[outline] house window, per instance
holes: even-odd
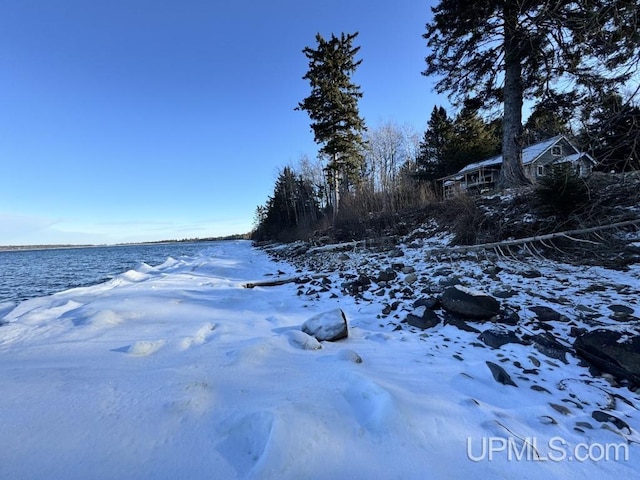
[[[536,168],[536,176],[540,177],[545,175],[545,169],[543,165],[538,165]]]
[[[555,145],[551,147],[551,154],[554,156],[561,156],[562,154],[562,147],[559,145]]]

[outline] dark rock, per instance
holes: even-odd
[[[635,385],[640,385],[640,336],[604,329],[598,329],[578,336],[573,344],[578,355],[601,370],[628,381]],[[623,335],[628,338],[623,340]]]
[[[551,394],[551,392],[547,389],[541,386],[537,385],[532,385],[530,388],[535,391],[549,393],[547,394]]]
[[[413,307],[416,308],[423,306],[429,309],[437,309],[439,306],[439,299],[434,297],[428,297],[424,298],[421,298],[417,300],[413,303]]]
[[[462,317],[467,318],[481,320],[486,320],[492,318],[500,313],[500,303],[494,298],[488,295],[482,294],[475,294],[461,286],[447,288],[443,293],[441,297],[441,301],[443,308]]]
[[[493,348],[498,348],[505,344],[512,343],[522,343],[521,339],[513,332],[505,329],[497,328],[491,328],[484,331],[477,337],[487,345]]]
[[[547,357],[562,361],[563,363],[567,364],[566,354],[571,351],[569,348],[562,344],[549,333],[545,333],[541,334],[537,334],[528,338],[533,344],[534,348]]]
[[[433,275],[436,276],[445,276],[452,275],[454,271],[447,267],[441,267],[433,272]]]
[[[527,308],[536,314],[537,319],[542,322],[553,321],[568,321],[569,319],[565,316],[556,311],[549,307],[543,306],[535,306]]]
[[[550,406],[559,413],[563,415],[570,415],[571,413],[570,409],[562,405],[557,404],[553,403],[549,403]]]
[[[392,263],[391,268],[395,271],[400,271],[405,267],[404,263]]]
[[[342,286],[344,290],[351,294],[361,293],[368,290],[371,285],[371,279],[365,275],[360,275],[358,278],[350,282],[345,282]]]
[[[413,273],[409,273],[411,274],[407,274],[404,279],[404,282],[408,284],[412,284],[416,282],[418,279],[417,274]]]
[[[439,285],[443,287],[450,287],[461,284],[461,279],[456,276],[452,276],[450,277],[443,278],[438,281]]]
[[[510,325],[514,326],[518,324],[520,320],[520,316],[516,311],[510,310],[506,310],[500,313],[496,318],[495,321],[503,324]]]
[[[495,380],[499,383],[506,385],[511,385],[517,387],[517,385],[513,381],[507,372],[500,366],[490,361],[485,361],[490,370]]]
[[[503,270],[504,269],[496,265],[492,265],[484,269],[483,272],[484,273],[491,276],[495,276]]]
[[[417,328],[424,330],[428,328],[432,328],[440,323],[441,319],[435,312],[425,307],[420,307],[413,312],[408,314],[405,320],[408,324]]]
[[[533,363],[535,367],[540,367],[541,365],[540,361],[535,357],[531,355],[530,354],[527,358]]]
[[[592,418],[597,421],[604,423],[609,422],[613,424],[620,430],[626,430],[628,434],[632,433],[631,429],[627,423],[619,418],[615,416],[608,413],[601,411],[597,410],[592,412]]]
[[[444,325],[452,325],[460,330],[478,334],[482,332],[471,325],[468,325],[466,321],[454,315],[449,314],[445,314],[444,319]]]
[[[578,327],[572,326],[569,333],[570,336],[575,338],[587,332],[587,329],[583,327]]]
[[[534,278],[538,278],[542,276],[541,272],[537,270],[531,269],[532,270],[527,270],[519,273],[522,277],[531,279]]]
[[[341,309],[335,309],[330,311],[321,313],[305,321],[301,328],[303,332],[314,337],[319,341],[336,341],[348,337],[348,329],[346,316]]]
[[[410,274],[415,273],[415,268],[411,266],[406,266],[401,269],[402,273],[406,274]]]
[[[392,269],[388,268],[380,272],[377,278],[377,282],[389,282],[395,280],[397,276],[396,272]]]
[[[501,289],[492,292],[493,296],[499,298],[505,299],[510,298],[516,295],[517,293],[516,291],[509,289]]]
[[[621,305],[611,305],[607,308],[615,313],[622,313],[630,315],[634,315],[634,309],[631,308],[627,306]]]

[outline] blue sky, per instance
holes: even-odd
[[[359,109],[370,127],[387,120],[409,124],[422,133],[434,105],[447,103],[433,93],[433,82],[421,75],[427,50],[421,35],[430,16],[429,0],[374,2],[362,0],[241,0],[234,2],[200,0],[2,0],[0,14],[0,245],[63,243],[107,243],[215,236],[250,231],[256,206],[264,203],[272,191],[278,169],[304,156],[315,157],[318,149],[310,132],[308,115],[294,109],[310,90],[303,77],[308,65],[301,49],[315,44],[315,35],[359,31],[361,65],[354,77],[364,93]]]

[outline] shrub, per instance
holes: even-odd
[[[555,215],[566,218],[573,214],[578,213],[589,203],[589,191],[587,185],[576,173],[571,164],[567,163],[558,164],[552,165],[549,174],[541,178],[535,189],[535,197],[537,205],[541,213],[548,215]]]

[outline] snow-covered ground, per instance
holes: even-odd
[[[399,323],[415,299],[406,291],[392,312],[380,313],[389,294],[345,295],[341,285],[354,272],[393,260],[363,252],[331,257],[324,281],[244,289],[245,283],[301,276],[292,265],[271,260],[266,253],[241,242],[224,242],[192,258],[171,259],[155,268],[143,265],[103,284],[26,301],[14,307],[0,304],[0,470],[1,479],[213,479],[250,478],[298,479],[387,478],[410,479],[475,478],[636,478],[640,472],[640,395],[600,377],[594,379],[574,355],[567,355],[567,364],[551,359],[525,345],[513,343],[494,349],[482,345],[477,334],[442,324],[423,331]],[[624,303],[640,313],[637,301],[638,269],[623,272],[555,265],[535,265],[542,276],[518,275],[518,270],[532,266],[503,263],[499,283],[514,290],[506,302],[527,319],[526,305],[546,305],[547,295],[569,299],[552,307],[573,318],[588,308],[606,318],[608,305]],[[473,289],[486,291],[498,288],[481,271],[487,266],[471,260],[452,261],[439,267],[419,248],[405,248],[404,262],[415,267],[419,278],[410,280],[413,288],[442,284],[453,275]],[[312,316],[339,308],[346,312],[350,337],[336,342],[314,342],[301,331],[301,325]],[[605,409],[628,424],[628,429],[595,420],[591,412]],[[487,361],[504,367],[518,387],[495,381]]]

